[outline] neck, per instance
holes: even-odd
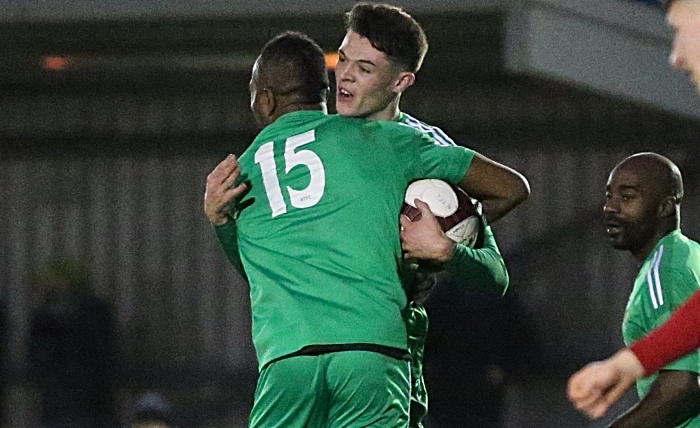
[[[400,114],[399,103],[400,99],[400,95],[397,95],[394,100],[393,100],[383,109],[366,117],[367,120],[374,121],[378,120],[389,121],[396,121]]]
[[[327,115],[327,106],[325,102],[315,103],[311,103],[291,102],[293,103],[286,104],[277,109],[276,113],[271,123],[273,122],[283,115],[289,113],[298,111],[309,110],[323,111]]]
[[[633,252],[633,256],[640,262],[644,262],[651,253],[654,248],[661,239],[678,228],[676,225],[670,225],[667,227],[659,228],[643,247]]]

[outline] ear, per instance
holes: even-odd
[[[415,74],[411,72],[401,72],[396,80],[394,85],[393,92],[399,94],[403,93],[406,89],[414,84],[415,80]]]
[[[265,88],[257,94],[260,98],[259,102],[261,114],[269,118],[275,115],[277,105],[277,101],[274,92],[267,88]]]
[[[676,201],[674,197],[668,196],[660,203],[658,211],[660,217],[669,217],[675,215],[676,211]]]

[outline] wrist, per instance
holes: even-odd
[[[226,215],[222,216],[220,216],[212,218],[209,218],[210,224],[215,227],[224,225],[230,221],[230,216]]]
[[[612,364],[625,374],[636,379],[644,378],[644,368],[633,352],[626,348],[617,352],[611,359]]]
[[[449,238],[445,237],[443,244],[436,261],[442,263],[446,263],[452,260],[456,251],[456,245],[458,244]]]

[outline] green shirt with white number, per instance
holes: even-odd
[[[295,352],[308,345],[351,344],[372,344],[407,349],[406,327],[402,318],[407,302],[399,277],[401,253],[398,225],[398,217],[408,182],[418,178],[436,178],[455,183],[463,178],[474,156],[473,151],[462,147],[441,147],[429,136],[398,123],[345,118],[316,111],[300,111],[285,115],[263,130],[240,158],[242,171],[251,186],[250,192],[239,202],[236,217],[238,251],[250,285],[253,322],[253,338],[260,368],[272,360]],[[221,240],[224,246],[237,244]]]

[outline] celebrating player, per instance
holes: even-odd
[[[250,427],[407,427],[410,389],[406,329],[402,315],[407,303],[397,267],[401,258],[401,244],[396,222],[406,187],[411,180],[424,177],[464,183],[475,152],[462,147],[437,145],[431,136],[391,122],[373,122],[327,115],[325,102],[328,82],[322,50],[312,41],[299,33],[285,33],[269,41],[254,64],[250,85],[251,107],[256,120],[264,128],[240,159],[230,156],[208,176],[204,209],[226,251],[250,282],[254,342],[260,371],[250,422]]]
[[[608,179],[604,209],[606,230],[614,247],[630,251],[641,264],[626,310],[623,325],[624,340],[628,345],[636,341],[664,322],[689,296],[700,288],[700,245],[684,236],[680,230],[680,207],[683,196],[683,185],[681,175],[676,165],[666,158],[654,153],[641,153],[627,158],[615,167]],[[700,427],[700,387],[698,383],[700,368],[700,355],[696,352],[662,368],[659,372],[636,382],[641,401],[613,423],[612,427],[672,427]]]
[[[666,324],[632,345],[629,349],[623,349],[607,360],[590,364],[570,378],[568,391],[569,396],[575,406],[595,418],[602,416],[637,379],[650,375],[668,364],[700,347],[700,293],[697,293],[675,312]],[[667,19],[675,33],[670,62],[674,67],[685,70],[700,91],[700,0],[668,0],[663,2],[668,9]]]
[[[336,84],[336,110],[342,116],[399,122],[430,134],[440,144],[454,146],[454,142],[440,129],[426,124],[401,111],[399,106],[402,93],[412,85],[428,48],[428,44],[423,29],[416,20],[400,8],[387,4],[361,3],[354,6],[346,15],[346,35],[339,48],[339,60],[335,68]],[[486,227],[484,244],[477,250],[461,245],[456,245],[438,229],[427,214],[428,221],[411,222],[402,217],[402,245],[407,257],[443,262],[443,268],[462,279],[466,286],[501,296],[508,286],[508,274],[490,227]],[[489,221],[496,221],[528,197],[529,186],[525,178],[514,170],[476,153],[462,186],[464,190],[483,204],[484,214]],[[414,301],[407,322],[409,333],[409,346],[413,358],[411,427],[419,427],[427,411],[427,396],[422,377],[422,358],[427,328],[427,314],[421,304],[435,279],[430,279],[424,284],[412,287],[421,294],[408,296]]]
[[[392,5],[360,3],[346,14],[347,34],[339,50],[340,59],[336,67],[336,104],[339,115],[400,122],[427,133],[440,145],[455,146],[454,142],[441,130],[421,122],[400,111],[399,104],[401,94],[413,84],[428,47],[425,35],[419,24],[406,12]],[[478,250],[455,244],[441,231],[425,206],[421,221],[412,222],[402,219],[402,244],[406,257],[439,261],[445,269],[458,276],[470,287],[501,296],[508,286],[508,273],[489,226],[485,224],[483,244]],[[493,222],[508,212],[529,196],[529,185],[522,175],[477,153],[474,158],[460,186],[483,204],[485,218]],[[409,348],[413,359],[411,426],[419,426],[427,408],[427,396],[422,379],[422,358],[427,328],[427,314],[421,305],[435,282],[433,276],[421,282],[413,271],[405,270],[404,280],[413,302],[406,318],[409,340]],[[232,192],[215,188],[217,182],[208,183],[209,204],[214,224],[224,216],[231,204]],[[228,255],[235,262],[236,256]],[[221,195],[217,201],[215,195]]]

